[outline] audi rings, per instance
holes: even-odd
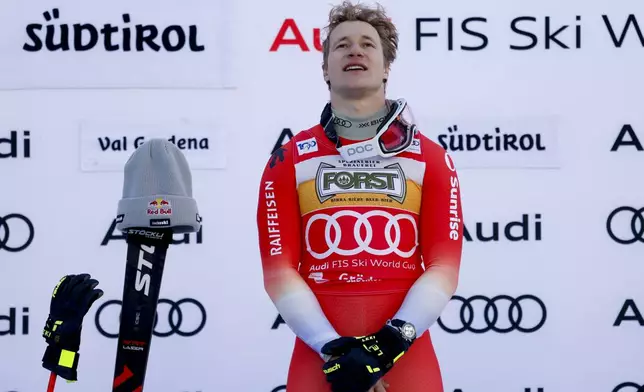
[[[343,126],[341,127],[349,128],[352,126],[352,122],[348,120],[337,117],[334,117],[333,122],[334,125]]]
[[[616,242],[622,244],[632,244],[638,241],[644,242],[644,208],[637,209],[627,206],[623,206],[616,209],[610,213],[607,219],[606,224],[607,231],[610,237]],[[630,229],[633,237],[623,238],[619,238],[615,233],[613,224],[615,217],[621,212],[628,212],[632,214],[630,221]]]
[[[4,217],[0,216],[0,250],[5,250],[12,253],[19,252],[27,248],[33,241],[35,233],[34,227],[31,221],[24,215],[16,213],[5,215]],[[29,233],[25,242],[18,246],[9,245],[9,242],[12,235],[12,229],[16,230],[14,226],[10,226],[9,222],[13,220],[19,220],[26,224]]]
[[[644,392],[644,385],[640,385],[632,382],[623,382],[615,387],[612,391],[613,392]]]
[[[531,333],[540,329],[545,323],[547,315],[545,304],[537,297],[533,295],[522,295],[516,298],[506,295],[500,295],[490,298],[480,295],[476,295],[467,299],[463,297],[455,295],[451,299],[462,303],[459,314],[460,326],[448,326],[443,319],[444,315],[436,321],[442,329],[449,333],[456,334],[468,331],[478,334],[484,333],[490,331],[494,331],[498,333],[508,333],[514,330],[526,333]],[[524,314],[526,311],[522,306],[522,301],[528,301],[537,305],[540,310],[530,311],[531,320],[538,320],[532,325],[524,321]],[[471,304],[476,301],[483,301],[485,305],[482,312],[482,316],[483,320],[481,320],[481,314],[477,312],[479,323],[484,322],[485,326],[480,328],[474,327],[475,311]],[[501,316],[498,307],[499,301],[508,301],[509,305],[507,315],[507,320],[500,322]],[[502,328],[499,324],[505,325]]]
[[[333,254],[345,256],[352,256],[364,251],[374,255],[382,256],[394,253],[401,257],[408,258],[412,256],[418,247],[418,230],[416,222],[413,216],[408,214],[399,214],[393,215],[385,211],[373,210],[363,214],[352,210],[342,210],[331,215],[319,213],[312,216],[307,223],[305,230],[305,243],[307,251],[315,258],[321,260],[326,258]],[[342,228],[337,219],[344,216],[350,216],[356,218],[353,229],[353,236],[358,246],[352,249],[344,249],[340,248],[343,233]],[[318,220],[325,221],[324,239],[328,248],[325,252],[319,253],[313,250],[310,243],[310,233],[311,225]],[[387,222],[384,227],[384,235],[388,248],[382,249],[376,249],[371,247],[374,231],[369,219],[374,216],[387,217]],[[401,228],[399,221],[408,219],[413,226],[414,234],[414,246],[409,250],[403,251],[398,248],[402,239]],[[331,238],[331,228],[335,230],[335,239]],[[362,237],[361,230],[364,226],[366,237]],[[392,239],[392,227],[394,234]]]
[[[153,328],[153,335],[159,337],[168,337],[174,334],[184,337],[189,337],[198,334],[205,326],[207,317],[205,308],[200,302],[192,298],[185,298],[175,302],[168,299],[159,299],[158,304],[166,304],[170,306],[167,316],[167,321],[169,329],[160,331],[156,329],[159,322],[159,308],[158,306]],[[102,312],[111,305],[118,305],[119,307],[123,304],[121,300],[109,300],[102,304],[97,310],[95,316],[95,322],[97,330],[104,336],[110,338],[118,338],[118,326],[115,333],[108,332],[102,324],[106,321],[101,318]],[[200,314],[200,320],[198,326],[191,330],[187,330],[181,329],[185,320],[183,312],[187,310],[183,304],[190,304],[197,308]],[[160,319],[165,319],[165,316]]]

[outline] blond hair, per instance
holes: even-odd
[[[397,30],[395,26],[387,15],[383,7],[377,3],[375,8],[360,4],[353,4],[349,1],[345,1],[337,6],[333,7],[329,13],[329,24],[324,28],[326,35],[323,44],[323,67],[327,68],[327,62],[330,49],[329,39],[332,31],[341,23],[349,21],[360,21],[368,23],[376,29],[383,45],[384,63],[386,68],[390,66],[396,58],[399,39]]]

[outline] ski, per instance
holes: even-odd
[[[153,228],[127,228],[126,233],[127,251],[125,276],[122,297],[122,305],[112,392],[142,392],[145,379],[162,279],[167,251],[172,239],[172,229],[168,228],[161,229]]]

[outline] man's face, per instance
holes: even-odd
[[[377,90],[382,86],[386,73],[384,62],[383,49],[380,38],[375,28],[366,22],[358,21],[342,22],[331,33],[329,39],[329,52],[325,74],[325,79],[330,81],[332,90],[343,95],[353,95]]]

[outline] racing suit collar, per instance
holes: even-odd
[[[380,155],[384,157],[393,156],[402,152],[410,146],[417,131],[416,125],[407,121],[403,118],[402,111],[408,108],[405,99],[397,99],[395,100],[387,99],[386,103],[389,109],[384,121],[382,123],[381,127],[389,126],[395,122],[399,129],[402,129],[405,136],[391,151],[384,152],[382,151],[373,151],[373,155]],[[344,151],[341,139],[338,135],[334,123],[335,115],[333,112],[330,101],[325,106],[321,114],[320,123],[328,140],[332,142],[342,155]],[[380,133],[375,137],[361,143],[371,143],[377,146],[378,144],[375,139],[379,139],[383,135]],[[382,144],[379,148],[373,150],[382,150]]]

